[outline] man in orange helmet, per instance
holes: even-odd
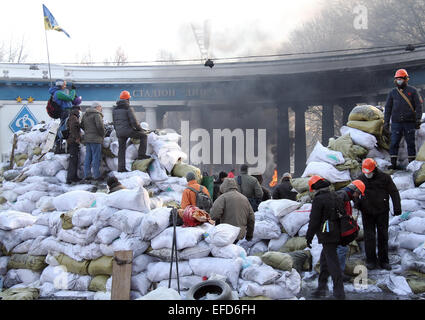
[[[402,212],[399,192],[390,175],[383,172],[377,168],[376,163],[372,158],[366,158],[362,164],[362,174],[358,179],[364,183],[365,187],[365,195],[358,200],[358,207],[362,214],[366,259],[366,265],[369,270],[374,270],[378,264],[382,269],[391,270],[388,255],[388,238],[389,216],[389,198],[390,196],[393,204],[394,215],[401,215]],[[376,255],[376,233],[378,240],[378,258]]]
[[[402,137],[404,136],[407,144],[408,152],[408,161],[410,162],[414,160],[416,156],[415,135],[415,129],[420,129],[422,114],[422,107],[423,101],[421,96],[418,92],[416,88],[408,85],[409,76],[405,69],[400,69],[395,72],[394,80],[396,87],[388,95],[385,106],[384,117],[384,127],[388,132],[391,119],[391,141],[390,143],[391,169],[397,169],[397,160],[399,145]]]
[[[125,161],[127,139],[130,138],[140,139],[140,143],[138,151],[138,159],[146,159],[150,157],[146,155],[147,143],[147,136],[146,131],[142,129],[137,120],[135,114],[134,109],[131,107],[129,102],[131,97],[129,91],[122,91],[119,99],[113,109],[112,114],[114,127],[117,135],[119,144],[118,159],[118,172],[127,172],[126,167],[126,159]]]

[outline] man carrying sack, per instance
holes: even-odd
[[[423,99],[415,87],[408,86],[409,75],[405,69],[398,69],[394,75],[396,87],[388,95],[385,106],[384,119],[384,131],[389,131],[389,125],[391,119],[391,140],[389,153],[391,157],[391,169],[398,169],[397,164],[397,159],[400,141],[403,135],[406,141],[408,152],[408,159],[409,163],[414,160],[416,156],[415,135],[415,129],[419,129],[421,124],[422,110]]]

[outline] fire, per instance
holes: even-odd
[[[273,177],[270,183],[269,184],[270,187],[273,187],[277,185],[278,181],[278,173],[276,169],[274,171]]]

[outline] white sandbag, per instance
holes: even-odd
[[[10,231],[7,231],[0,229],[0,237],[1,241],[0,241],[8,252],[10,251],[16,246],[22,242],[21,236],[22,232],[22,231],[23,230],[20,228]]]
[[[11,287],[17,284],[22,283],[26,285],[29,285],[34,282],[40,279],[40,272],[36,272],[29,269],[10,269],[6,274],[4,278],[4,285],[6,288]]]
[[[178,250],[195,246],[201,239],[204,232],[203,228],[193,227],[176,227],[177,249]],[[170,248],[172,247],[173,239],[173,234],[174,230],[173,227],[170,227],[161,232],[161,233],[151,240],[151,246],[153,249]]]
[[[36,209],[36,203],[30,200],[26,199],[18,201],[12,205],[13,210],[19,211],[27,213],[31,213],[32,211]]]
[[[53,177],[51,176],[55,176],[60,170],[64,169],[60,161],[57,161],[54,160],[50,161],[46,161],[46,163],[43,167],[43,175]]]
[[[6,190],[1,193],[1,196],[5,198],[8,202],[12,203],[16,201],[19,194],[11,190]]]
[[[96,198],[95,194],[87,191],[79,190],[70,191],[58,196],[53,199],[53,203],[57,211],[68,211],[79,208],[87,208],[92,205]]]
[[[48,227],[43,225],[33,224],[33,225],[23,228],[22,231],[21,237],[22,241],[25,241],[29,239],[34,239],[40,236],[45,236],[45,237],[50,235],[50,231]]]
[[[74,227],[71,229],[64,230],[64,229],[59,230],[58,234],[57,235],[57,239],[68,243],[82,245],[80,246],[85,246],[93,242],[98,231],[98,229],[94,226],[89,227],[91,228],[84,229],[76,227]]]
[[[285,231],[290,235],[288,236],[294,237],[298,232],[302,226],[309,222],[310,214],[312,205],[308,203],[304,204],[301,208],[296,210],[292,212],[280,219],[280,222],[285,229]]]
[[[36,204],[36,208],[40,209],[43,212],[53,211],[56,209],[53,203],[53,201],[54,197],[50,196],[43,196],[38,200]]]
[[[253,245],[249,250],[249,255],[253,255],[266,252],[268,251],[268,245],[266,241],[265,240],[261,240]]]
[[[33,241],[33,239],[29,239],[31,240],[27,240],[21,243],[12,249],[12,253],[28,253],[30,247]]]
[[[49,226],[49,221],[54,220],[55,217],[58,217],[59,221],[62,213],[63,212],[52,211],[54,212],[48,212],[38,216],[36,219],[36,220],[35,224],[40,225]]]
[[[136,211],[124,209],[116,212],[110,217],[109,221],[109,225],[118,229],[127,234],[132,234],[139,230],[142,221],[146,215],[140,211]]]
[[[400,192],[400,197],[402,200],[405,199],[417,200],[421,201],[425,201],[425,193],[422,189],[418,188],[413,188],[415,189],[410,189]]]
[[[169,223],[171,208],[167,208],[159,208],[151,211],[144,217],[140,226],[140,235],[141,239],[146,240],[150,240],[155,237],[164,230],[168,227]]]
[[[306,164],[309,164],[311,162],[326,162],[334,166],[340,164],[344,164],[345,160],[342,153],[338,151],[334,151],[329,149],[325,147],[318,141],[309,156],[307,160]]]
[[[79,227],[81,228],[88,227],[94,224],[96,218],[101,208],[100,208],[94,207],[96,208],[82,208],[78,209],[73,213],[72,218],[72,222],[73,226]]]
[[[118,238],[121,233],[121,229],[120,231],[119,229],[109,226],[100,230],[97,234],[95,240],[96,243],[101,243],[107,245],[111,244],[114,240]]]
[[[141,272],[146,271],[149,264],[154,262],[158,262],[160,260],[156,258],[148,255],[146,254],[142,254],[133,259],[132,266],[132,274],[138,274]]]
[[[133,143],[126,148],[126,159],[128,159],[133,161],[137,158],[138,154],[138,149]]]
[[[235,259],[241,257],[245,257],[247,254],[245,250],[241,247],[237,245],[233,244],[230,244],[226,246],[219,247],[212,245],[211,248],[211,254],[215,257],[229,259]]]
[[[410,162],[406,168],[406,170],[412,173],[419,170],[424,162],[425,161],[419,161],[415,160],[411,162]]]
[[[337,169],[329,163],[321,162],[310,162],[305,169],[301,177],[308,177],[314,175],[319,175],[327,180],[332,183],[340,182],[349,181],[351,180],[350,171],[346,170],[341,171]]]
[[[201,277],[194,275],[189,276],[179,277],[179,282],[180,290],[187,290],[189,289],[195,285],[203,281]],[[163,287],[168,288],[169,283],[169,279],[164,279],[166,280],[163,280],[158,283],[158,287]],[[178,290],[178,286],[177,279],[171,279],[171,283],[170,287],[175,290]]]
[[[206,241],[200,241],[198,244],[193,247],[189,247],[182,250],[178,253],[179,260],[180,259],[185,260],[189,260],[191,259],[207,257],[210,253],[211,252],[211,248]]]
[[[206,239],[207,242],[212,245],[217,246],[225,246],[234,243],[238,236],[240,231],[240,228],[229,224],[223,223],[218,224],[220,225],[215,226],[209,234],[209,235]]]
[[[120,238],[114,241],[109,245],[101,244],[99,245],[101,253],[106,256],[114,256],[114,252],[124,250],[133,250],[133,258],[138,256],[146,251],[149,246],[149,242],[142,241],[140,237],[132,236],[124,234],[121,234]]]
[[[239,275],[242,268],[243,259],[227,259],[211,257],[207,257],[205,258],[197,259],[193,259],[189,260],[189,264],[194,274],[203,277],[205,276],[209,278],[212,274],[218,274],[226,277],[234,289],[237,289]]]
[[[61,170],[54,176],[62,183],[66,183],[67,179],[67,170]]]
[[[261,285],[271,284],[272,283],[276,281],[281,275],[274,269],[270,266],[264,264],[260,266],[251,266],[246,268],[242,270],[241,276],[243,280],[253,281]]]
[[[355,128],[353,128],[346,126],[342,126],[340,130],[342,136],[343,135],[350,134],[351,140],[352,138],[353,143],[361,146],[369,150],[373,149],[375,148],[377,144],[377,140],[375,136],[371,134],[367,133]]]
[[[140,187],[136,190],[130,190],[126,189],[120,190],[108,195],[105,204],[108,206],[120,209],[125,209],[143,212],[149,212],[150,208],[150,204],[149,195],[147,191],[142,187]]]
[[[280,226],[276,223],[269,220],[264,220],[260,221],[256,221],[255,223],[253,237],[260,239],[275,239],[277,238],[282,234]]]
[[[406,280],[403,276],[397,276],[391,273],[390,273],[388,277],[387,279],[386,277],[385,282],[384,282],[388,289],[398,295],[408,295],[413,293],[409,285]]]
[[[169,278],[170,266],[170,262],[153,262],[148,265],[146,273],[148,279],[153,282],[158,282]],[[178,266],[179,270],[179,275],[180,277],[192,275],[193,273],[188,261],[180,261]],[[177,271],[174,263],[173,269],[171,275],[172,278],[177,278]]]
[[[273,213],[275,217],[280,218],[293,211],[301,207],[302,203],[287,199],[271,200],[273,199],[261,202],[258,208],[258,211],[271,212]]]
[[[144,186],[144,181],[142,177],[138,176],[134,176],[124,180],[119,180],[120,182],[125,188],[130,189],[137,189]]]
[[[411,232],[418,234],[425,235],[425,218],[414,217],[403,223],[406,231]]]
[[[268,244],[268,251],[278,251],[286,242],[289,238],[289,236],[287,233],[283,233],[278,237],[280,238],[272,239],[270,240]]]
[[[414,181],[412,173],[408,172],[406,172],[398,171],[391,176],[394,183],[399,191],[415,188]]]
[[[25,227],[34,224],[37,219],[37,218],[27,213],[13,210],[7,210],[9,211],[2,212],[0,215],[0,229],[5,230],[12,230]]]
[[[46,283],[41,284],[39,290],[39,297],[42,298],[48,298],[53,297],[54,294],[59,290],[55,288],[53,284],[49,282],[44,282]]]
[[[403,212],[409,211],[411,212],[419,209],[424,207],[423,202],[416,200],[403,199],[402,201],[401,199],[401,208]],[[391,204],[391,208],[393,209],[392,205],[392,201]],[[390,211],[393,212],[393,210]]]
[[[128,188],[125,184],[126,183],[134,180],[131,180],[136,177],[142,179],[143,181],[143,185],[146,186],[150,184],[151,183],[151,179],[149,175],[145,172],[142,172],[138,170],[126,172],[116,172],[116,169],[112,174],[123,184]],[[137,181],[141,181],[138,178]],[[125,181],[128,180],[127,182]]]
[[[41,197],[49,195],[48,194],[48,193],[43,191],[33,190],[30,191],[19,196],[17,198],[18,201],[25,200],[29,200],[33,202],[37,202]]]
[[[148,171],[149,174],[153,182],[162,181],[167,180],[168,176],[166,170],[161,164],[158,159],[154,158],[156,157],[151,157],[155,159],[153,160],[149,166]]]
[[[7,266],[9,262],[10,258],[10,256],[1,256],[0,259],[0,275],[5,275],[7,272]]]
[[[131,277],[131,289],[139,291],[142,295],[146,295],[150,286],[152,282],[148,279],[146,273],[143,272]]]
[[[59,290],[53,294],[53,297],[57,299],[74,299],[93,300],[94,296],[95,296],[95,292],[87,291],[79,291],[63,290]]]
[[[268,211],[258,211],[254,213],[256,222],[259,221],[269,221],[276,224],[279,224],[279,218],[274,215],[273,211],[263,208],[261,209],[266,210]]]
[[[400,248],[402,248],[412,250],[416,249],[418,247],[425,242],[425,235],[416,234],[414,233],[404,232],[400,232],[397,237],[399,244]]]
[[[386,170],[392,165],[390,161],[378,158],[374,158],[375,162],[376,160],[377,166],[378,168],[384,170]]]
[[[36,256],[38,255],[40,256],[49,254],[48,253],[48,249],[44,246],[43,241],[48,238],[44,236],[40,236],[33,240],[32,239],[31,245],[28,251],[28,254]]]
[[[177,291],[171,288],[159,287],[158,288],[149,292],[149,293],[142,297],[135,300],[182,300],[182,298]]]
[[[43,182],[39,183],[31,183],[25,184],[27,183],[22,184],[18,184],[17,187],[16,187],[12,190],[20,195],[23,195],[27,193],[35,190],[44,192],[48,190],[48,184]]]
[[[301,237],[305,237],[307,233],[308,229],[308,223],[307,223],[303,226],[302,226],[298,232],[298,236]]]

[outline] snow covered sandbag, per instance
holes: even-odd
[[[149,246],[149,242],[143,241],[140,237],[132,236],[124,234],[121,234],[120,238],[114,241],[109,245],[101,244],[99,245],[101,253],[106,256],[114,256],[114,251],[129,250],[133,251],[133,258],[137,257],[145,252]]]
[[[215,226],[209,234],[206,240],[209,244],[216,246],[225,246],[231,244],[233,244],[237,238],[240,232],[240,227],[237,227],[229,224],[223,223],[218,224],[220,225]]]
[[[16,201],[18,196],[20,196],[17,193],[11,190],[7,190],[2,192],[1,196],[5,198],[8,202],[12,203]]]
[[[97,233],[95,240],[96,243],[101,243],[107,245],[111,244],[114,240],[118,238],[122,231],[118,229],[110,226],[102,229]]]
[[[296,235],[302,226],[309,222],[312,204],[308,203],[306,204],[305,204],[300,208],[292,212],[280,219],[280,222],[285,229],[286,232],[292,237]]]
[[[0,275],[5,275],[7,273],[7,269],[8,263],[10,259],[10,257],[8,256],[1,256],[0,259]]]
[[[13,210],[19,211],[27,213],[30,213],[36,209],[36,203],[30,200],[26,199],[18,201],[12,205]]]
[[[48,227],[43,225],[33,224],[22,229],[21,237],[22,241],[25,241],[29,239],[34,239],[40,236],[45,236],[45,237],[50,235],[50,231]]]
[[[403,212],[408,211],[412,212],[413,211],[417,210],[424,207],[424,206],[423,202],[416,200],[403,199],[402,201],[401,199],[401,208]],[[393,208],[392,206],[390,207]],[[390,203],[392,204],[392,202]],[[393,213],[393,210],[392,211]]]
[[[27,213],[13,210],[8,210],[6,211],[1,213],[0,216],[0,229],[8,231],[8,230],[12,230],[25,227],[34,224],[37,219],[37,218]]]
[[[260,221],[256,221],[255,223],[253,237],[260,239],[275,239],[277,238],[282,234],[280,226],[276,223],[269,220],[264,220]]]
[[[131,277],[131,289],[139,291],[142,295],[146,295],[150,286],[151,286],[151,281],[148,279],[146,274],[143,272]]]
[[[29,200],[33,202],[38,202],[41,197],[49,195],[48,194],[48,193],[43,191],[33,190],[16,197],[18,201],[25,200]]]
[[[120,209],[125,209],[143,212],[150,212],[150,204],[149,195],[147,191],[142,187],[140,187],[136,190],[130,190],[126,189],[120,190],[108,195],[108,196],[105,202],[106,205],[112,207]]]
[[[342,126],[340,130],[341,134],[341,135],[350,134],[351,140],[352,138],[353,143],[361,146],[369,150],[375,148],[377,144],[377,140],[375,136],[371,134],[367,133],[355,128],[353,128],[346,126]]]
[[[399,191],[415,188],[414,181],[412,174],[409,172],[405,172],[400,171],[396,172],[391,176],[394,183]]]
[[[28,253],[30,247],[32,242],[33,242],[33,239],[29,239],[31,240],[27,240],[21,243],[12,249],[12,253],[15,254],[21,254]]]
[[[425,191],[419,188],[413,188],[415,189],[410,189],[400,192],[400,197],[403,201],[403,199],[408,199],[421,201],[425,201]]]
[[[327,180],[332,183],[349,181],[351,180],[350,171],[348,170],[340,171],[330,164],[325,162],[310,162],[307,166],[303,173],[301,177],[306,177],[314,175],[319,175]]]
[[[148,265],[146,274],[148,279],[153,282],[158,282],[169,278],[170,266],[170,262],[153,262]],[[188,276],[194,274],[188,261],[180,261],[178,266],[179,270],[179,277]],[[171,275],[172,278],[177,278],[177,271],[174,263]]]
[[[48,184],[43,182],[37,182],[39,183],[18,184],[17,187],[16,187],[12,190],[20,195],[24,195],[35,190],[39,191],[44,192],[48,190]]]
[[[161,208],[155,209],[146,214],[146,216],[144,217],[140,226],[140,236],[142,240],[150,240],[155,237],[159,234],[169,226],[169,220],[170,216],[171,208],[165,208]]]
[[[229,259],[210,257],[205,257],[207,258],[193,259],[189,260],[189,264],[194,274],[201,277],[205,276],[209,278],[213,274],[218,274],[226,277],[234,289],[237,289],[239,275],[242,268],[243,259]]]
[[[241,247],[237,245],[233,244],[230,244],[226,246],[219,247],[212,245],[211,248],[211,254],[215,257],[229,259],[235,259],[241,257],[243,257],[247,255],[246,250]]]
[[[118,229],[127,234],[132,234],[139,230],[141,224],[146,214],[139,211],[127,210],[129,209],[125,209],[116,212],[110,217],[109,221],[109,225]]]
[[[180,227],[176,227],[177,250],[181,250],[185,248],[192,247],[194,246],[201,240],[202,236],[205,232],[202,228],[194,227]],[[161,232],[161,233],[151,240],[151,246],[153,249],[170,248],[172,247],[173,239],[173,234],[174,230],[173,227],[170,227]]]
[[[36,204],[36,208],[40,209],[43,212],[53,211],[56,209],[53,203],[53,201],[54,197],[50,196],[43,196],[38,200]]]
[[[149,292],[149,293],[142,297],[135,300],[182,300],[182,298],[178,292],[172,288],[158,287],[158,288]]]
[[[77,190],[73,191],[70,191],[58,196],[53,199],[53,203],[57,211],[68,211],[80,208],[87,208],[91,206],[96,199],[96,195],[90,192],[82,190]]]
[[[141,272],[146,271],[149,264],[154,262],[158,262],[158,259],[154,257],[150,256],[146,254],[142,254],[133,259],[132,266],[132,274],[138,274]]]
[[[94,224],[96,218],[101,208],[80,208],[73,212],[72,218],[72,222],[73,226],[79,227],[81,228],[88,227]]]
[[[425,242],[425,235],[423,235],[407,232],[400,232],[397,238],[399,243],[400,248],[402,248],[412,250],[416,249],[418,247]]]
[[[52,177],[56,175],[60,170],[64,169],[60,161],[54,160],[50,161],[45,161],[46,163],[43,167],[43,175]]]
[[[48,238],[44,236],[40,236],[33,240],[27,254],[37,256],[39,255],[44,256],[48,254],[48,249],[45,247],[43,241]]]
[[[344,164],[345,160],[342,153],[338,151],[334,151],[329,149],[325,147],[318,141],[315,146],[313,150],[310,154],[307,160],[306,164],[309,164],[311,162],[326,162],[334,166],[340,164]]]
[[[67,170],[61,170],[54,176],[62,183],[66,183],[67,179]]]
[[[243,269],[241,275],[242,279],[249,281],[253,281],[261,285],[271,284],[272,283],[276,281],[281,275],[275,270],[271,267],[267,265],[263,265],[259,266],[251,266],[247,268]]]
[[[418,234],[425,235],[425,218],[415,217],[414,217],[403,223],[404,227],[406,231],[411,232]]]
[[[268,251],[278,251],[286,242],[289,238],[289,236],[287,233],[283,233],[278,237],[280,238],[272,239],[270,240],[268,244]]]
[[[22,227],[11,231],[7,231],[0,229],[0,239],[1,239],[0,243],[2,243],[7,252],[9,252],[15,247],[22,242],[21,237],[22,231]]]
[[[275,217],[280,218],[293,211],[301,207],[302,203],[294,201],[287,199],[283,199],[275,200],[271,199],[266,201],[261,202],[258,208],[258,211],[271,212],[273,213]]]

